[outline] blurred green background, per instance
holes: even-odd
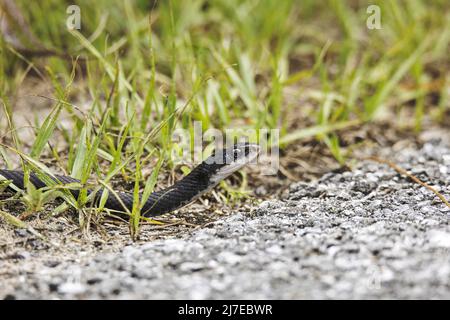
[[[15,10],[8,9],[8,1],[3,0],[2,16],[9,26],[3,29],[0,63],[0,85],[3,97],[11,97],[31,77],[47,79],[59,98],[75,103],[83,96],[90,101],[90,116],[100,118],[111,108],[109,125],[118,127],[125,122],[118,109],[128,108],[137,115],[143,133],[166,121],[157,136],[158,144],[165,147],[175,126],[190,128],[193,120],[201,120],[205,130],[211,127],[222,129],[230,127],[280,128],[282,145],[313,135],[330,146],[339,161],[339,137],[334,134],[335,130],[379,119],[389,119],[397,125],[419,131],[423,128],[424,115],[430,115],[432,121],[443,123],[448,119],[449,99],[449,78],[450,4],[447,0],[373,1],[256,0],[128,1],[111,0],[87,1],[16,1]],[[80,7],[81,29],[70,33],[66,26],[67,8],[74,4]],[[369,29],[366,24],[371,15],[366,9],[374,4],[380,7],[381,29]],[[62,92],[71,80],[72,58],[78,57],[74,80],[65,96]],[[184,106],[182,111],[178,122],[173,116],[176,109]],[[11,43],[10,38],[18,39],[19,47]]]

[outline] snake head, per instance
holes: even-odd
[[[256,144],[246,143],[239,143],[228,148],[217,150],[207,159],[205,160],[205,164],[209,166],[214,173],[211,176],[211,180],[217,183],[256,159],[260,151],[260,146]]]

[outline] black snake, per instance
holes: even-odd
[[[255,159],[259,152],[260,148],[257,144],[241,143],[228,148],[214,152],[211,156],[201,163],[182,179],[171,186],[162,190],[153,192],[146,201],[141,210],[141,215],[151,217],[170,212],[185,206],[198,198],[213,188],[221,181]],[[116,194],[109,194],[104,207],[108,209],[120,212],[132,211],[134,198],[132,193],[122,192],[113,192]],[[17,170],[8,170],[0,169],[0,178],[10,181],[19,189],[24,189],[24,172]],[[56,175],[52,178],[59,184],[63,184],[79,183],[80,181],[74,178],[66,176]],[[29,180],[37,189],[46,187],[46,184],[38,178],[37,174],[31,173]],[[69,190],[74,197],[78,198],[80,190]],[[97,201],[100,196],[96,195]],[[97,193],[101,195],[102,191]]]

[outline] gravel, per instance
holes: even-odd
[[[4,297],[17,299],[34,298],[125,299],[129,298],[162,299],[310,299],[403,298],[450,299],[450,209],[429,190],[398,174],[389,167],[373,162],[365,161],[356,165],[351,172],[329,173],[313,183],[297,183],[291,186],[288,199],[264,202],[251,213],[239,213],[178,239],[157,240],[141,245],[126,246],[118,253],[102,253],[85,262],[73,261],[44,265],[36,273],[23,275],[12,291],[2,293]],[[450,149],[447,138],[431,134],[420,149],[400,145],[380,151],[379,156],[389,158],[438,190],[448,199],[450,198]],[[22,252],[23,260],[30,254]]]

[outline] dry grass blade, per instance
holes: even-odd
[[[404,169],[395,164],[394,162],[376,157],[372,156],[365,159],[370,160],[387,165],[396,171],[400,174],[407,176],[415,182],[421,185],[436,194],[442,202],[450,208],[450,204],[448,200],[439,192],[437,190],[421,180],[415,176],[409,173]]]

